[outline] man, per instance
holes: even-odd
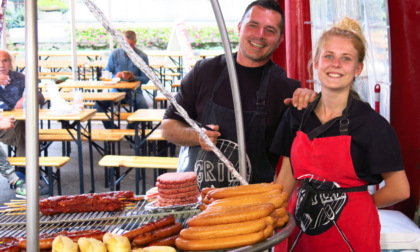
[[[9,184],[12,189],[16,189],[16,197],[21,198],[26,198],[26,184],[24,179],[22,179],[23,175],[20,174],[18,175],[14,168],[10,164],[7,156],[2,148],[0,146],[0,173],[7,179]],[[5,131],[12,129],[15,125],[15,121],[13,117],[4,117],[0,114],[0,130]],[[48,188],[40,187],[40,195],[48,194]]]
[[[12,66],[10,53],[4,50],[0,50],[0,109],[5,110],[22,109],[24,100],[23,94],[25,89],[25,77],[23,74],[11,70]],[[6,131],[0,128],[0,141],[8,145],[16,147],[16,156],[25,156],[25,121],[19,121],[14,124],[14,127]],[[41,92],[38,92],[39,104],[44,103],[44,98]]]
[[[294,96],[293,101],[294,105],[300,107],[314,99],[315,94],[312,90],[298,89],[299,81],[287,78],[285,71],[269,59],[283,40],[284,14],[277,2],[270,0],[259,0],[251,3],[247,8],[238,27],[240,41],[238,53],[234,55],[243,112],[244,130],[246,146],[246,150],[250,163],[246,180],[251,183],[272,182],[274,178],[276,165],[280,157],[268,151],[277,127],[286,108],[286,98]],[[180,92],[176,97],[177,102],[187,111],[190,117],[212,128],[215,131],[205,130],[205,134],[220,148],[233,164],[237,163],[237,157],[233,159],[229,156],[236,156],[234,148],[224,146],[222,141],[227,140],[231,145],[237,143],[235,116],[232,97],[225,56],[221,55],[212,59],[208,59],[197,62],[191,72],[186,75],[182,81]],[[183,171],[196,171],[198,175],[198,183],[201,188],[214,186],[218,187],[233,186],[240,183],[229,173],[227,168],[218,160],[205,143],[198,135],[176,112],[175,108],[171,105],[167,110],[162,123],[163,135],[169,141],[182,146],[189,146],[187,166],[178,168]]]
[[[105,69],[107,71],[112,72],[112,76],[113,78],[117,77],[124,81],[140,81],[141,84],[146,84],[150,79],[136,66],[134,64],[121,47],[120,49],[114,50],[109,58],[108,63]],[[148,108],[147,102],[143,96],[141,86],[136,90],[136,100],[134,103],[132,95],[131,90],[122,90],[127,93],[123,103],[129,104],[137,109],[142,108]],[[135,32],[129,30],[124,33],[125,39],[132,49],[144,60],[146,64],[149,64],[148,56],[144,52],[139,49],[135,47],[137,42],[137,38]],[[111,106],[111,102],[102,102],[97,104],[96,102],[95,107],[99,112],[103,112]],[[107,121],[103,121],[104,127],[108,129],[115,127],[111,123]],[[112,89],[112,92],[121,92],[116,89]]]

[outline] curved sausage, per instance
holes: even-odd
[[[180,237],[189,240],[206,239],[210,239],[226,237],[239,235],[244,234],[254,233],[266,229],[267,225],[271,225],[274,221],[267,221],[266,218],[272,218],[269,216],[255,220],[237,223],[216,225],[209,226],[191,227],[181,230]]]
[[[249,195],[252,194],[256,194],[269,191],[276,189],[283,190],[283,186],[279,184],[269,183],[258,183],[260,184],[240,185],[241,186],[228,187],[220,188],[212,190],[207,193],[207,197],[209,198],[220,199],[229,197]]]
[[[198,226],[203,226],[223,224],[235,223],[254,220],[270,215],[275,209],[274,205],[270,203],[265,203],[265,204],[246,206],[248,207],[241,207],[237,209],[232,208],[231,210],[225,212],[219,211],[212,213],[201,214],[197,215],[192,218],[187,222],[189,227]]]
[[[133,239],[132,243],[136,245],[145,245],[157,240],[177,234],[181,231],[183,227],[181,223],[178,222],[174,224],[169,226],[154,230],[152,232],[148,232],[138,236]]]
[[[148,244],[147,243],[147,247],[152,246],[168,246],[175,247],[175,241],[179,236],[178,234],[169,237],[157,240]]]
[[[176,244],[177,248],[187,251],[215,250],[232,248],[237,247],[253,244],[260,241],[264,239],[264,231],[259,231],[259,232],[247,234],[228,237],[211,239],[195,240],[188,240],[180,237],[176,240]]]
[[[167,226],[168,226],[175,223],[175,217],[172,215],[165,217],[154,222],[149,223],[141,227],[130,231],[123,234],[123,236],[125,236],[131,240],[135,237],[140,235],[154,230],[160,228]]]

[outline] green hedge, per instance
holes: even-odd
[[[125,27],[123,28],[117,28],[122,35],[125,30],[131,30],[135,31],[138,37],[137,44],[140,48],[155,49],[166,49],[168,44],[172,27]],[[217,27],[203,26],[187,26],[186,28],[190,38],[192,49],[208,49],[221,46],[221,41],[218,29]],[[79,48],[100,49],[109,47],[109,35],[105,29],[101,27],[86,27],[84,28],[76,28],[76,40]],[[233,46],[237,46],[238,42],[237,32],[235,28],[231,27],[227,27],[229,38]],[[118,47],[117,43],[114,40],[114,46]]]

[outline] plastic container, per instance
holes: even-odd
[[[395,252],[399,251],[410,252],[420,252],[420,229],[412,220],[402,213],[398,211],[392,210],[379,210],[379,213],[381,225],[381,232],[380,237],[381,251],[386,252]]]

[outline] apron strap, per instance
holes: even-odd
[[[343,111],[343,115],[339,117],[337,117],[320,126],[315,128],[307,134],[308,138],[312,141],[312,140],[326,131],[334,125],[336,121],[340,120],[339,131],[341,136],[342,135],[347,135],[348,133],[348,129],[349,121],[348,117],[349,113],[349,109],[351,105],[353,98],[349,94],[347,105],[345,109]],[[319,95],[314,102],[311,103],[305,111],[299,128],[299,131],[301,131],[302,125],[308,120],[309,116],[309,114],[313,111],[321,96],[322,95]]]
[[[270,62],[266,64],[264,68],[260,86],[259,91],[258,89],[257,93],[256,110],[259,112],[263,112],[264,110],[265,103],[266,99],[266,95],[268,86],[270,73],[272,64],[271,60]]]
[[[344,188],[338,188],[323,190],[318,190],[313,187],[307,180],[301,180],[300,183],[300,187],[303,189],[309,190],[315,193],[320,194],[326,194],[341,193],[356,192],[367,191],[368,187],[368,184],[354,187]]]

